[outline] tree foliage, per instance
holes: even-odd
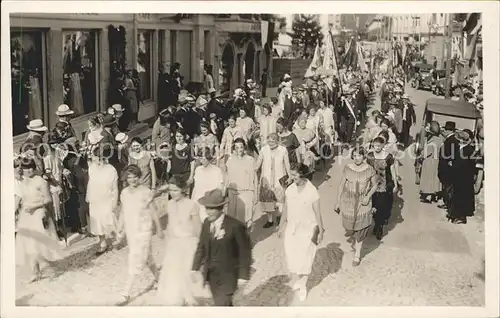
[[[315,15],[298,14],[295,18],[292,24],[292,38],[293,44],[298,46],[305,56],[309,55],[310,52],[314,52],[315,46],[319,43],[320,45],[323,39],[323,35],[321,31],[321,27]]]

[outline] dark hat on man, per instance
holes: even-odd
[[[115,123],[115,119],[112,115],[108,114],[107,114],[103,116],[103,121],[102,119],[103,126],[109,126]]]
[[[218,189],[213,189],[215,190],[207,191],[203,197],[198,200],[198,203],[206,207],[207,208],[222,208],[228,201],[227,197],[223,194],[222,190]]]
[[[456,130],[456,123],[452,121],[448,121],[445,123],[444,130],[448,130],[452,131]]]

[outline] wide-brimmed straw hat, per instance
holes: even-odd
[[[127,142],[129,138],[127,134],[121,132],[116,135],[115,140],[120,143],[122,143],[122,144]]]
[[[42,120],[40,119],[33,119],[35,120],[31,120],[27,126],[26,126],[28,130],[33,131],[44,132],[48,130],[48,128],[44,125]]]
[[[198,203],[206,207],[207,208],[220,208],[224,206],[228,201],[227,197],[223,194],[222,190],[218,189],[213,189],[215,190],[208,191],[205,193],[203,197],[198,200]]]
[[[61,104],[58,108],[56,112],[56,115],[59,116],[66,116],[74,114],[74,111],[70,109],[68,105],[64,104]]]
[[[244,96],[245,94],[244,90],[240,88],[236,88],[238,89],[235,89],[234,94],[233,96],[235,97]]]
[[[115,111],[120,112],[124,112],[124,109],[121,104],[115,104],[111,106]]]

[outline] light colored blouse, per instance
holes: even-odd
[[[259,118],[260,132],[260,136],[261,140],[264,144],[268,136],[272,133],[276,133],[276,118],[271,115],[263,115]]]
[[[247,142],[247,138],[244,132],[241,127],[237,125],[234,128],[228,127],[225,129],[221,140],[221,144],[220,153],[222,154],[231,155],[232,151],[232,149],[233,141],[238,138],[243,138]]]
[[[240,127],[248,140],[252,133],[255,128],[255,124],[251,117],[246,117],[244,118],[237,118],[236,125]]]
[[[256,176],[255,169],[256,162],[254,158],[248,155],[245,155],[241,158],[234,153],[228,160],[226,164],[227,168],[227,182],[228,188],[241,191],[255,191],[255,181]]]

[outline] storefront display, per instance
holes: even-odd
[[[44,77],[43,32],[39,31],[27,32],[11,32],[11,72],[12,104],[12,123],[14,136],[27,132],[26,126],[30,120],[36,119],[40,119],[44,120],[44,99],[43,95],[44,89]]]
[[[152,98],[152,82],[151,69],[152,51],[151,46],[152,32],[148,31],[140,31],[138,34],[137,59],[137,64],[136,69],[138,73],[140,88],[141,95],[143,100],[148,100]]]
[[[63,81],[64,91],[63,89],[64,102],[75,112],[75,116],[79,116],[97,111],[97,76],[96,41],[97,37],[95,32],[84,30],[77,31],[65,31],[63,34]]]

